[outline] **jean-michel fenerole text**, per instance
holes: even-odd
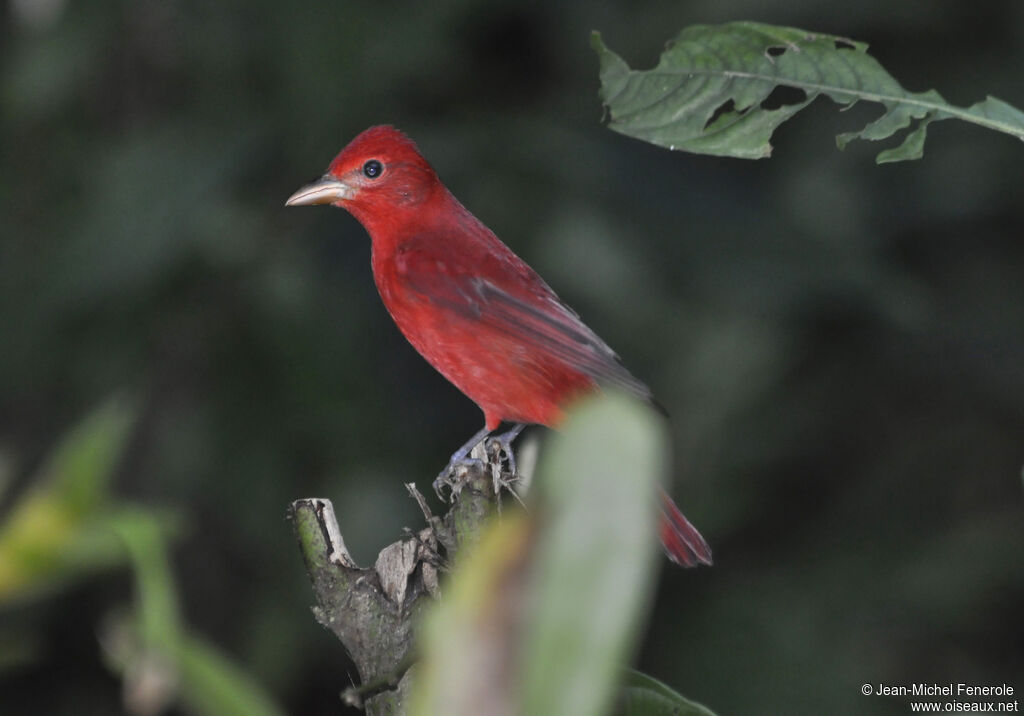
[[[899,685],[879,684],[874,693],[878,695],[911,696],[919,697],[926,696],[958,696],[962,697],[979,696],[1013,696],[1015,692],[1014,687],[1006,684],[994,685],[974,685],[962,683],[936,684],[916,683],[909,685]]]

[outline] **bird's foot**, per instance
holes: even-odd
[[[460,494],[462,489],[468,481],[469,477],[475,472],[484,470],[485,464],[483,460],[467,456],[453,457],[433,482],[433,487],[436,495],[444,502],[450,501]],[[446,487],[449,491],[448,498],[443,494]]]
[[[519,499],[512,487],[518,480],[517,464],[511,444],[524,428],[525,424],[518,424],[498,436],[488,437],[488,431],[486,427],[477,433],[454,454],[446,467],[433,482],[434,491],[442,501],[450,501],[459,494],[472,475],[481,472],[489,471],[492,479],[494,494],[500,497],[502,490],[506,489]],[[445,486],[450,490],[447,500],[444,495]]]

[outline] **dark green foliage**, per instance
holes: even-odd
[[[772,149],[769,140],[776,128],[823,94],[848,109],[859,101],[882,103],[886,111],[859,131],[840,134],[836,141],[841,150],[853,139],[885,140],[907,129],[901,144],[877,154],[877,163],[921,158],[928,125],[935,120],[957,118],[1024,139],[1024,113],[993,96],[964,109],[948,104],[937,91],[908,92],[867,52],[868,44],[822,33],[750,22],[735,22],[718,26],[696,25],[682,30],[666,49],[655,69],[632,71],[621,58],[606,48],[599,33],[592,34],[592,45],[600,57],[602,97],[611,115],[611,129],[675,150],[752,159],[770,156]],[[787,99],[771,97],[788,89]]]

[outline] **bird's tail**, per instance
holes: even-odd
[[[699,564],[712,565],[712,556],[710,547],[698,531],[686,518],[668,495],[662,489],[661,494],[662,517],[659,529],[660,539],[669,558],[677,564],[687,567],[693,567]]]

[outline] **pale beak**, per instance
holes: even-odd
[[[340,181],[329,175],[325,175],[320,179],[299,189],[285,201],[285,206],[303,206],[335,203],[352,197],[355,193],[352,187]]]

